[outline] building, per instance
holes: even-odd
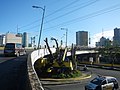
[[[100,42],[96,42],[96,47],[102,47],[111,46],[112,44],[111,40],[104,38],[106,37],[101,37],[100,40]]]
[[[8,32],[5,36],[5,43],[18,43],[22,44],[22,37],[15,34],[9,33]]]
[[[4,46],[5,44],[5,35],[1,34],[3,35],[0,35],[0,46]]]
[[[35,47],[36,46],[35,43],[35,36],[33,37],[31,37],[31,47]]]
[[[28,35],[25,31],[22,36],[22,44],[23,46],[28,47],[29,42],[28,39]]]
[[[79,46],[88,46],[88,32],[86,31],[79,31],[77,32],[76,33],[76,45]]]
[[[19,37],[22,37],[22,33],[17,33],[18,38]]]
[[[113,44],[115,46],[120,46],[120,28],[115,28],[114,31]]]

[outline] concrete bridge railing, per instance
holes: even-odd
[[[38,77],[34,68],[34,65],[35,61],[42,57],[43,57],[48,54],[49,54],[48,49],[39,49],[41,50],[36,50],[32,52],[32,53],[28,55],[27,68],[28,66],[28,76],[30,84],[31,90],[44,90],[44,88],[43,88],[41,83]],[[53,53],[57,50],[55,48],[51,48],[52,53]]]

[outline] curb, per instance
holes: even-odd
[[[87,67],[95,68],[99,68],[103,69],[110,70],[120,71],[120,67],[116,67],[104,66],[105,65],[101,66],[103,65],[100,66],[87,64],[86,63]],[[79,66],[85,65],[83,64],[79,64]]]
[[[43,86],[44,85],[59,85],[66,84],[79,83],[83,80],[91,78],[92,75],[88,75],[90,76],[79,77],[66,79],[50,79],[52,78],[44,79],[40,79]]]

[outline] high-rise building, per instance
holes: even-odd
[[[120,28],[115,28],[114,31],[113,44],[115,46],[120,46]]]
[[[76,33],[76,45],[79,46],[88,46],[88,32],[86,31],[79,31],[77,32]]]
[[[22,44],[24,47],[28,47],[28,42],[29,44],[28,39],[28,35],[25,31],[22,36]]]

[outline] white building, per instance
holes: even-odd
[[[7,33],[5,39],[5,43],[18,43],[22,44],[22,37],[18,35],[10,33]]]

